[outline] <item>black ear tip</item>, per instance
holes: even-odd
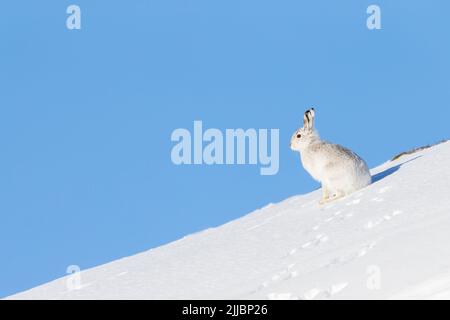
[[[311,108],[307,110],[306,110],[305,114],[307,114],[307,115],[311,113],[315,113],[315,109],[313,107]]]

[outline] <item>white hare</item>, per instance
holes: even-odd
[[[355,191],[363,188],[367,186],[371,183],[371,176],[369,170],[365,161],[352,151],[339,145],[329,143],[321,140],[314,128],[315,109],[313,108],[306,111],[304,115],[304,127],[297,130],[292,136],[290,146],[292,150],[300,152],[302,164],[305,169],[313,178],[321,183],[323,195],[320,203],[322,204],[345,196]]]

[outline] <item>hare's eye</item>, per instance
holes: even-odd
[[[297,134],[296,138],[297,136],[297,138],[301,138],[301,134]]]

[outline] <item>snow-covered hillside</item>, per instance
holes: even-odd
[[[348,197],[322,207],[318,205],[321,190],[290,198],[278,204],[271,204],[244,217],[217,228],[206,230],[161,247],[81,272],[81,288],[71,291],[67,285],[71,280],[66,277],[11,297],[23,299],[98,299],[154,299],[202,298],[211,299],[326,299],[431,298],[450,298],[450,141],[429,149],[387,163],[373,170],[375,182],[367,188]]]

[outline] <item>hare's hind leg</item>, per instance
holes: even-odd
[[[328,189],[324,188],[323,191],[323,196],[319,203],[321,205],[338,200],[345,197],[346,196],[344,192],[337,191],[337,192],[330,195],[330,191]]]
[[[330,191],[323,183],[322,186],[322,198],[319,202],[321,205],[326,203],[332,200],[330,197]]]
[[[330,198],[330,201],[334,201],[345,197],[347,195],[344,192],[338,191]]]

